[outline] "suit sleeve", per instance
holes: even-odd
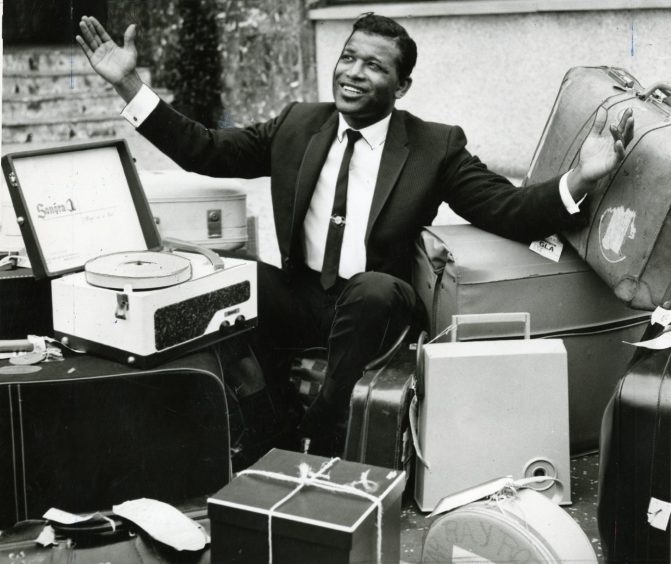
[[[275,133],[295,104],[288,105],[276,118],[244,128],[209,129],[199,123],[184,116],[162,100],[157,107],[138,128],[138,132],[185,170],[215,177],[255,178],[270,175],[270,160],[271,146]]]
[[[466,150],[466,138],[462,129],[456,126],[451,129],[447,144],[443,180],[445,188],[444,199],[456,213],[478,227],[508,238],[528,242],[564,230],[584,226],[588,217],[584,210],[577,214],[569,214],[561,199],[559,191],[559,177],[537,184],[517,188],[504,177],[491,171],[481,161]]]

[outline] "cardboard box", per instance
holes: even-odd
[[[278,475],[299,478],[299,464],[306,463],[314,473],[330,460],[326,458],[273,449],[248,470],[274,474],[262,475],[240,473],[233,481],[208,500],[208,511],[211,522],[211,548],[212,562],[251,564],[268,562],[271,547],[274,564],[295,564],[299,562],[329,564],[375,563],[378,559],[377,548],[378,532],[377,525],[378,513],[376,503],[365,497],[308,484],[273,510],[271,519],[272,547],[269,546],[269,518],[272,508],[297,488],[298,483],[281,480]],[[379,561],[388,564],[400,561],[400,523],[401,495],[407,478],[404,472],[336,459],[324,474],[332,484],[346,485],[361,480],[364,473],[368,481],[378,486],[368,494],[378,497],[382,503],[381,552]],[[355,488],[365,491],[359,483]]]

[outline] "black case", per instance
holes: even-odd
[[[113,504],[141,497],[153,498],[175,505],[218,490],[230,480],[228,411],[218,356],[205,350],[151,370],[141,371],[119,364],[85,355],[73,357],[61,362],[41,363],[42,370],[33,374],[0,374],[0,503],[0,530],[24,519],[39,519],[50,506],[77,513],[109,510]]]
[[[648,522],[649,503],[652,497],[667,502],[671,502],[671,381],[670,372],[671,350],[646,350],[638,353],[626,375],[620,380],[604,413],[601,436],[597,518],[603,548],[607,562],[650,563],[671,561],[670,533],[653,527]],[[644,338],[652,338],[656,330],[652,326]]]
[[[344,456],[346,460],[401,470],[408,470],[412,455],[412,443],[409,425],[409,407],[415,392],[412,385],[416,364],[416,350],[411,349],[409,345],[401,340],[388,354],[366,367],[363,374],[354,387],[351,398]]]
[[[73,535],[69,533],[56,537],[59,541],[57,545],[44,547],[34,542],[46,524],[44,520],[31,520],[22,522],[0,533],[0,562],[12,562],[48,564],[93,563],[129,564],[168,563],[211,564],[209,545],[200,551],[178,551],[154,539],[137,527],[131,525],[122,527],[114,532],[91,533]],[[191,510],[187,508],[181,508],[186,515],[203,527],[209,535],[210,528],[204,501],[201,509]]]
[[[0,271],[0,339],[25,339],[28,334],[47,336],[53,336],[53,322],[50,281],[46,280],[36,280],[31,269],[23,268],[17,268],[12,270]]]

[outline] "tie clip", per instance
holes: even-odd
[[[344,216],[334,215],[332,215],[330,219],[332,223],[339,226],[341,225],[345,225],[346,221]]]

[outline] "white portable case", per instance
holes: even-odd
[[[139,176],[160,234],[163,238],[170,237],[189,241],[199,246],[221,251],[229,251],[241,248],[247,243],[246,195],[240,188],[240,181],[233,179],[213,178],[178,169],[172,170],[139,170]]]
[[[424,540],[421,559],[421,564],[490,564],[506,562],[531,562],[547,564],[596,564],[598,560],[590,541],[577,523],[562,509],[542,495],[530,489],[513,490],[493,495],[490,499],[468,504],[433,520]]]
[[[516,479],[537,476],[557,477],[562,487],[549,480],[533,486],[557,503],[570,504],[570,480],[567,362],[565,347],[560,339],[529,340],[529,315],[525,313],[453,316],[453,342],[427,344],[422,347],[417,389],[418,403],[418,446],[428,467],[417,461],[415,487],[415,498],[421,511],[432,511],[439,499],[499,477],[509,475]],[[456,330],[459,325],[473,324],[510,323],[515,321],[525,322],[525,339],[456,342]]]
[[[148,290],[134,290],[130,284],[120,289],[89,284],[82,269],[88,261],[104,255],[142,251],[165,251],[125,140],[113,141],[12,154],[2,158],[2,165],[27,252],[36,278],[52,277],[52,298],[55,336],[68,346],[142,367],[152,366],[255,326],[257,317],[256,266],[254,262],[237,259],[221,259],[207,250],[205,255],[191,252],[177,253],[190,261],[191,278],[179,284]]]

